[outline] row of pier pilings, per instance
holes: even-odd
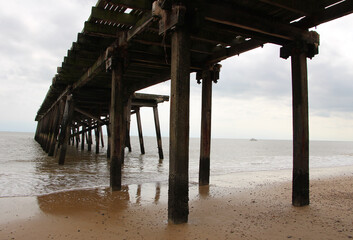
[[[75,107],[74,95],[70,94],[63,98],[38,121],[37,127],[35,135],[35,139],[49,156],[53,156],[58,158],[58,164],[63,165],[65,161],[67,146],[69,145],[76,146],[77,149],[85,150],[85,146],[87,146],[87,151],[92,151],[93,142],[95,147],[95,153],[98,154],[100,150],[100,146],[104,147],[103,127],[105,126],[108,137],[107,150],[107,157],[110,158],[110,140],[109,115],[101,116],[99,115],[95,116],[89,112]],[[130,125],[131,115],[135,114],[136,116],[140,147],[141,154],[145,154],[145,150],[142,129],[140,110],[141,107],[149,107],[153,109],[158,151],[160,160],[164,158],[162,146],[162,142],[159,119],[158,112],[158,103],[169,100],[168,96],[140,94],[137,101],[131,101],[128,109],[125,110],[131,114],[126,114],[126,136],[124,145],[130,152],[132,151],[130,139]],[[152,99],[154,97],[157,99]]]
[[[168,220],[174,223],[184,223],[188,221],[189,209],[189,114],[190,98],[190,33],[185,25],[180,25],[174,29],[171,35],[171,59],[170,76],[171,80],[170,109],[169,154]],[[280,55],[283,59],[291,57],[292,69],[293,127],[293,174],[292,205],[297,206],[309,205],[309,138],[308,115],[307,64],[307,59],[317,55],[318,37],[314,33],[310,42],[294,42],[282,47]],[[127,116],[131,116],[131,110],[139,118],[139,110],[132,108],[127,93],[128,85],[123,79],[124,67],[124,45],[117,48],[110,60],[111,64],[110,69],[112,78],[111,87],[111,97],[109,119],[97,119],[93,122],[83,121],[75,121],[79,125],[86,125],[84,133],[97,128],[97,133],[100,125],[107,125],[109,120],[108,135],[110,150],[110,185],[112,190],[122,190],[122,165],[124,161],[124,150],[127,145],[126,143],[129,121]],[[39,122],[35,138],[50,155],[58,152],[59,164],[63,164],[68,143],[75,110],[74,103],[74,97],[68,93],[65,98],[60,100]],[[210,161],[211,117],[212,83],[219,78],[219,65],[211,64],[198,72],[197,76],[202,82],[202,106],[200,164],[199,179],[200,185],[209,185]],[[81,132],[76,130],[73,135],[77,135]]]

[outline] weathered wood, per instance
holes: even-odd
[[[133,151],[132,150],[131,145],[130,135],[130,131],[131,113],[131,106],[132,102],[131,98],[130,98],[125,108],[126,124],[126,129],[125,146],[127,147],[129,152]]]
[[[158,113],[158,109],[157,105],[153,107],[154,118],[156,134],[157,142],[158,151],[159,155],[159,159],[164,159],[163,151],[162,147],[162,143],[160,127],[159,117]]]
[[[99,125],[99,130],[100,134],[101,144],[102,148],[104,148],[104,139],[103,134],[102,127],[103,126]]]
[[[221,5],[207,4],[205,10],[206,8],[206,20],[240,28],[258,33],[264,34],[268,36],[277,38],[285,40],[308,40],[310,37],[307,30],[301,29],[289,24],[284,23],[270,19],[264,18],[260,16],[251,14],[237,9],[233,9],[225,4]]]
[[[110,124],[107,124],[106,127],[108,137],[107,150],[107,158],[110,158],[111,148],[111,129],[110,131],[111,127]]]
[[[145,154],[144,142],[143,138],[142,127],[140,113],[140,108],[138,107],[139,108],[135,108],[136,113],[136,117],[138,130],[139,139],[140,147],[141,154]]]
[[[81,109],[77,107],[75,107],[75,111],[80,113],[86,116],[99,122],[103,124],[105,124],[105,122],[98,117],[93,115],[94,114],[91,114],[88,112]]]
[[[306,54],[302,51],[294,51],[291,57],[292,67],[292,80],[293,114],[293,178],[292,201],[293,206],[303,206],[309,204],[309,137],[308,114],[308,96],[307,73],[307,59]]]
[[[206,70],[207,72],[203,73],[202,86],[202,99],[201,122],[201,136],[200,151],[199,174],[199,185],[201,186],[209,184],[210,170],[210,158],[211,136],[211,117],[212,95],[212,83],[211,72]]]
[[[54,156],[56,143],[58,134],[59,132],[59,124],[61,120],[63,105],[63,101],[59,101],[57,105],[55,111],[55,119],[54,124],[53,133],[51,141],[49,150],[48,152],[48,156]]]
[[[310,1],[298,1],[278,0],[259,0],[262,2],[281,8],[303,15],[311,15],[313,7],[312,2]]]
[[[64,112],[63,117],[63,121],[61,131],[61,136],[60,138],[62,142],[61,145],[59,159],[59,165],[63,165],[65,161],[67,148],[70,136],[70,125],[73,117],[74,107],[74,102],[72,98],[72,95],[68,95],[66,100]]]
[[[189,49],[190,41],[190,35],[185,28],[179,27],[172,34],[171,78],[171,85],[170,120],[170,129],[169,166],[169,180],[168,203],[168,217],[169,221],[177,224],[187,222],[189,213],[188,202],[189,199],[188,194],[188,182],[189,146],[189,116],[190,94],[190,53]]]
[[[86,150],[91,151],[92,145],[92,133],[90,128],[87,133],[88,133],[87,146],[88,144],[87,148],[89,148]],[[92,120],[90,119],[88,119],[88,123],[89,129],[92,125]]]
[[[92,7],[91,16],[93,18],[101,19],[104,20],[112,22],[117,22],[121,24],[129,25],[133,25],[138,21],[138,17],[137,16],[125,13],[122,13],[114,11],[107,10],[95,7]]]
[[[100,135],[100,131],[99,133],[100,128],[99,121],[98,123],[98,127],[94,130],[95,132],[96,149],[96,154],[100,153],[99,152],[99,144],[100,138],[99,140]]]
[[[76,147],[78,149],[80,141],[80,135],[78,133],[79,131],[78,126],[74,128],[75,133]]]
[[[82,126],[81,140],[82,138],[81,145],[81,150],[84,150],[85,140],[85,129],[86,127],[84,123]]]
[[[340,3],[333,6],[329,8],[324,8],[319,11],[315,12],[315,14],[314,15],[310,15],[304,18],[300,21],[294,24],[302,28],[310,28],[315,27],[323,23],[342,17],[347,15],[353,13],[353,2],[351,1],[341,1]]]
[[[126,130],[126,119],[125,115],[124,102],[127,99],[124,99],[125,93],[124,85],[122,77],[123,71],[123,64],[121,59],[115,62],[112,66],[112,76],[111,99],[110,121],[111,131],[111,149],[110,160],[111,158],[110,167],[110,186],[112,190],[121,190],[121,169],[123,161],[123,157],[124,145]]]

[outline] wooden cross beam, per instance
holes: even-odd
[[[262,17],[255,15],[250,14],[224,5],[209,4],[205,4],[205,19],[209,21],[231,26],[263,34],[281,39],[290,41],[295,40],[306,40],[310,37],[307,31],[291,25]]]

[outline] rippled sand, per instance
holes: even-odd
[[[190,183],[190,212],[188,224],[174,225],[167,223],[167,183],[154,183],[125,186],[122,192],[112,192],[106,188],[73,190],[35,197],[0,198],[0,239],[346,239],[353,238],[353,167],[343,169],[322,170],[325,174],[317,170],[313,172],[314,178],[311,182],[311,206],[298,208],[291,206],[291,183],[287,172],[241,174],[213,177],[213,183],[208,187],[198,187],[196,183]]]

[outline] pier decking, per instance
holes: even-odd
[[[261,0],[247,1],[239,0],[203,1],[197,0],[181,1],[165,0],[161,1],[141,0],[99,0],[72,45],[53,79],[49,90],[37,114],[38,125],[36,139],[51,156],[59,148],[59,163],[63,164],[65,157],[65,150],[70,136],[77,136],[90,129],[97,129],[95,136],[99,136],[100,125],[108,125],[111,169],[110,185],[113,190],[121,190],[121,166],[123,162],[123,150],[128,144],[128,121],[131,111],[139,116],[138,105],[132,96],[137,91],[149,86],[171,79],[170,110],[170,144],[169,160],[170,164],[169,185],[168,217],[171,222],[182,223],[188,221],[188,163],[189,129],[190,73],[196,71],[198,81],[202,81],[202,119],[200,165],[200,185],[209,185],[212,82],[218,82],[220,67],[219,62],[225,59],[262,46],[268,42],[282,46],[279,56],[286,59],[291,57],[292,65],[293,109],[293,205],[300,206],[309,204],[309,148],[307,70],[306,60],[318,54],[319,34],[308,29],[353,12],[353,0],[317,0]],[[157,109],[158,96],[152,96],[156,123],[157,138],[160,138]],[[160,158],[164,157],[160,146]],[[145,94],[144,101],[149,97]]]

